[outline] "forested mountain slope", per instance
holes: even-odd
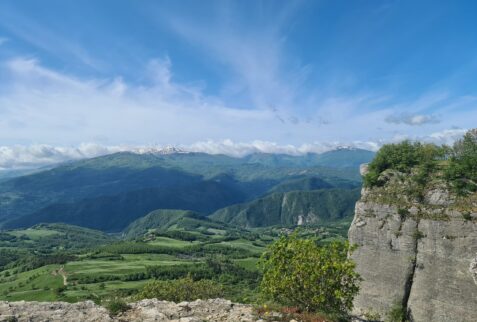
[[[248,228],[255,227],[262,227],[278,225],[290,226],[291,225],[318,224],[341,219],[352,216],[355,202],[359,199],[359,189],[320,189],[322,190],[302,191],[294,191],[282,193],[274,193],[247,203],[233,205],[219,210],[210,216],[212,219]]]
[[[241,158],[201,153],[144,154],[120,153],[63,164],[52,169],[0,182],[0,226],[7,228],[25,227],[44,222],[61,222],[109,231],[119,231],[126,227],[129,223],[155,209],[186,209],[208,214],[226,206],[249,201],[272,192],[284,192],[294,190],[307,190],[338,187],[345,189],[360,186],[360,178],[355,163],[371,157],[372,151],[342,149],[322,154],[309,154],[302,156],[255,154]]]

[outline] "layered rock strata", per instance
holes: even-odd
[[[421,198],[416,198],[415,187],[408,176],[395,172],[387,171],[381,175],[385,186],[362,190],[362,195],[355,208],[355,216],[349,231],[349,241],[358,246],[352,256],[363,279],[359,295],[355,299],[354,313],[359,315],[377,317],[384,320],[392,310],[402,309],[406,311],[411,321],[477,321],[477,194],[460,197],[451,193],[443,182],[436,180],[429,183],[421,194]]]

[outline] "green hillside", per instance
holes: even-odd
[[[86,228],[58,223],[53,224],[39,224],[29,228],[12,230],[0,231],[0,270],[13,265],[25,269],[33,269],[45,265],[65,262],[74,258],[72,255],[79,251],[104,245],[113,242],[118,239],[102,232]]]
[[[335,220],[339,220],[353,215],[354,206],[359,197],[360,193],[359,189],[321,189],[323,190],[303,191],[295,191],[283,193],[273,193],[269,195],[250,202],[231,206],[218,210],[209,217],[215,220],[225,222],[243,227],[262,227],[278,225],[285,225],[285,226],[301,224],[316,224],[329,222]]]
[[[200,212],[207,213],[228,205],[243,201],[245,198],[240,190],[214,181],[203,181],[189,186],[165,188],[152,188],[132,191],[110,196],[103,196],[81,200],[69,203],[55,203],[33,213],[9,221],[4,224],[4,228],[28,227],[39,222],[62,222],[106,231],[117,232],[125,228],[129,223],[155,209],[161,208],[170,209],[178,209],[185,208]]]
[[[324,188],[350,188],[360,186],[360,179],[357,166],[347,167],[361,161],[372,152],[359,150],[340,150],[320,155],[316,154],[297,156],[266,154],[255,154],[241,158],[201,153],[147,154],[121,153],[67,163],[52,169],[14,178],[0,183],[0,227],[12,229],[31,226],[40,223],[62,222],[112,232],[119,232],[136,219],[156,209],[185,209],[195,211],[206,215],[233,204],[248,202],[271,192],[285,192],[295,190],[312,190]]]
[[[338,181],[334,182],[334,185],[333,185],[326,181],[318,177],[303,177],[287,180],[275,186],[269,191],[270,193],[274,192],[278,192],[299,191],[297,190],[305,191],[323,189],[327,189],[340,186],[341,185],[346,185],[345,181],[342,183]],[[347,181],[348,185],[352,185],[354,183]]]
[[[142,236],[151,231],[158,232],[166,232],[170,230],[199,232],[207,231],[208,229],[217,230],[222,230],[228,226],[212,220],[192,211],[182,210],[158,209],[132,222],[124,231],[124,236],[127,238],[134,238]]]
[[[19,229],[0,231],[0,248],[19,248],[30,249],[36,252],[49,252],[54,249],[58,250],[79,249],[96,246],[108,243],[115,240],[115,238],[100,231],[90,229],[61,223],[55,223],[51,224],[40,224],[24,229]]]

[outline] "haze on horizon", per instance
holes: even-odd
[[[381,144],[407,138],[448,144],[474,126],[477,119],[477,41],[477,4],[473,1],[229,1],[63,1],[5,0],[0,2],[0,168],[10,168],[25,159],[32,164],[48,157],[58,160],[99,155],[115,151],[140,147],[173,145],[204,152],[235,154],[254,152],[304,153],[325,151],[342,144],[374,150]]]

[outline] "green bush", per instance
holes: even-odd
[[[386,322],[402,322],[407,321],[407,317],[406,310],[401,303],[396,303],[391,309],[388,313],[386,317]]]
[[[364,185],[368,187],[378,186],[384,183],[379,181],[379,175],[384,171],[390,169],[409,174],[413,168],[419,166],[415,179],[418,184],[425,184],[430,173],[435,170],[436,166],[435,161],[445,159],[450,150],[445,146],[437,146],[433,144],[425,144],[418,142],[411,142],[407,140],[400,143],[383,145],[377,153],[375,157],[368,167],[368,172],[363,179]]]
[[[397,211],[401,219],[402,220],[403,220],[410,215],[410,213],[408,209],[404,208],[399,208],[398,211]]]
[[[107,302],[105,306],[109,311],[111,315],[117,315],[122,312],[124,312],[130,309],[130,307],[123,299],[117,298],[115,298],[108,301]]]
[[[472,220],[472,217],[470,213],[468,212],[464,212],[462,215],[464,219],[464,220],[468,221]]]
[[[282,236],[279,240],[272,244],[262,258],[263,279],[261,285],[261,291],[265,298],[283,305],[295,306],[302,310],[338,314],[344,313],[352,308],[352,300],[359,290],[358,283],[361,277],[354,271],[355,265],[348,257],[349,245],[344,243],[335,242],[320,248],[313,239],[299,239],[295,234],[288,237]]]
[[[392,169],[407,174],[413,174],[412,178],[414,185],[411,192],[418,198],[422,198],[422,193],[432,175],[441,167],[442,171],[447,182],[458,194],[465,195],[477,191],[477,128],[466,133],[462,139],[457,141],[452,147],[406,141],[395,144],[386,144],[378,151],[375,157],[368,167],[368,172],[363,178],[364,187],[370,187],[379,186],[385,184],[380,180],[380,176],[385,170]],[[445,162],[438,162],[448,160]]]
[[[446,170],[446,177],[456,191],[461,194],[465,194],[477,191],[477,131],[475,128],[474,130],[467,132],[463,138],[455,143],[453,147],[449,165]]]
[[[204,299],[217,298],[223,296],[223,289],[221,285],[211,280],[202,280],[194,281],[191,276],[187,276],[187,277],[175,280],[155,280],[146,284],[136,297],[138,300],[148,298],[156,298],[160,300],[164,300],[177,302],[186,301],[190,301],[198,299]]]

